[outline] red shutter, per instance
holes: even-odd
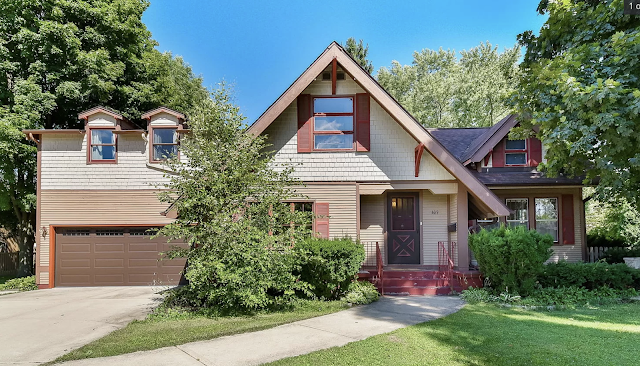
[[[306,94],[300,94],[297,99],[298,126],[297,137],[297,152],[311,152],[313,143],[312,124],[311,97]]]
[[[315,231],[318,237],[328,239],[329,237],[329,203],[315,203],[315,213],[316,217],[315,222]]]
[[[370,151],[370,98],[369,94],[364,93],[360,94],[356,94],[356,151]]]
[[[530,138],[528,142],[529,142],[529,160],[528,165],[531,167],[537,167],[542,161],[542,145],[541,141],[536,138]]]
[[[492,155],[492,166],[495,167],[504,167],[504,163],[505,153],[504,148],[505,144],[504,139],[501,141],[494,147]]]
[[[574,217],[573,195],[568,194],[566,195],[562,195],[562,228],[563,244],[567,244],[570,245],[575,244]]]

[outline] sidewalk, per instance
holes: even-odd
[[[309,353],[314,351],[342,345],[408,326],[442,317],[457,311],[465,304],[457,297],[435,296],[417,296],[415,297],[384,297],[374,304],[356,307],[336,313],[292,323],[261,331],[230,336],[149,351],[139,352],[111,357],[73,361],[62,364],[69,366],[81,365],[94,366],[112,365],[127,366],[159,365],[210,366],[257,365],[288,357]]]

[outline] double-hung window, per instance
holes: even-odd
[[[152,135],[152,161],[158,162],[178,155],[178,136],[176,128],[164,128],[154,127]]]
[[[93,163],[116,163],[116,135],[113,133],[114,129],[110,128],[90,128],[89,139],[90,150],[89,155],[89,161]]]
[[[554,238],[554,242],[558,242],[559,238],[558,231],[559,233],[558,224],[558,202],[557,198],[535,198],[535,223],[537,231],[542,234],[549,234]]]
[[[523,226],[529,229],[528,198],[515,198],[513,199],[506,199],[506,203],[507,207],[513,211],[514,213],[508,216],[506,221],[508,226]]]
[[[505,142],[505,165],[522,166],[527,164],[527,147],[526,140],[511,140],[507,139]]]
[[[313,97],[313,142],[314,150],[354,150],[354,97]]]

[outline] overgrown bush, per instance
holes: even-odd
[[[610,264],[625,263],[624,260],[625,257],[640,257],[640,248],[633,249],[629,248],[616,247],[608,249],[601,258],[603,260]]]
[[[29,276],[27,277],[17,278],[6,281],[4,284],[0,284],[0,290],[15,290],[24,291],[37,290],[38,288],[35,280],[35,276]]]
[[[631,268],[624,264],[610,264],[602,262],[592,263],[576,263],[558,262],[545,265],[542,272],[538,277],[539,282],[542,287],[566,287],[575,286],[582,287],[588,290],[592,290],[604,287],[615,289],[624,290],[630,288],[640,289],[640,270]]]
[[[300,279],[310,285],[311,292],[318,298],[331,300],[338,299],[344,295],[348,289],[350,283],[355,277],[364,259],[365,254],[363,246],[349,238],[333,239],[325,239],[310,238],[297,243],[295,247],[300,261]]]
[[[378,300],[379,299],[379,295],[378,291],[375,286],[371,283],[366,281],[356,281],[349,284],[349,289],[347,293],[344,298],[345,301],[349,303],[361,305],[368,304]]]
[[[473,251],[478,262],[481,272],[491,281],[491,288],[497,293],[508,292],[522,295],[526,295],[534,290],[537,276],[542,270],[544,262],[551,258],[553,241],[550,235],[543,235],[534,230],[528,230],[523,227],[502,227],[490,230],[482,230],[478,233],[469,235],[469,245]]]
[[[494,301],[495,296],[490,293],[486,288],[470,288],[461,292],[460,297],[467,302],[472,304],[477,303],[486,303]]]

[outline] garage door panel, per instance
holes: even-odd
[[[181,280],[181,273],[184,269],[185,259],[161,260],[160,252],[166,247],[168,251],[170,246],[181,243],[173,242],[167,245],[166,238],[161,237],[153,239],[148,235],[140,235],[132,229],[122,228],[84,228],[78,229],[62,230],[56,234],[56,255],[55,286],[89,286],[166,285],[177,285]],[[73,234],[63,235],[70,232]]]

